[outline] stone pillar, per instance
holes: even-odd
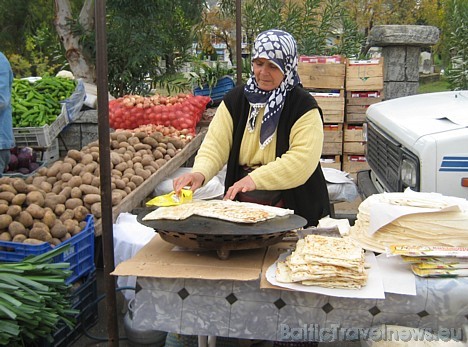
[[[419,83],[419,59],[421,51],[421,47],[426,47],[436,44],[439,38],[439,32],[438,28],[431,26],[407,25],[384,25],[372,27],[367,41],[369,47],[382,47],[382,54],[384,61],[384,96],[386,100],[405,96],[417,94]]]

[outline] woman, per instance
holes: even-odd
[[[254,43],[251,68],[251,75],[245,86],[239,86],[227,93],[217,110],[195,159],[192,172],[174,179],[174,189],[177,193],[185,186],[189,186],[194,191],[210,180],[227,162],[224,199],[254,202],[288,208],[307,219],[307,225],[317,225],[319,219],[329,214],[329,201],[326,183],[319,163],[323,141],[323,127],[321,111],[314,98],[301,87],[297,69],[297,49],[295,40],[289,33],[279,30],[269,30],[259,34]]]

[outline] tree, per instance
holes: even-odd
[[[96,78],[95,71],[95,64],[91,49],[83,45],[83,36],[91,36],[94,31],[94,0],[85,0],[77,19],[74,19],[70,0],[55,0],[55,12],[56,16],[54,21],[56,29],[65,50],[65,55],[70,65],[70,68],[76,78],[80,78],[87,82],[94,83]]]

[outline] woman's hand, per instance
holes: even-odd
[[[205,179],[204,175],[198,172],[193,172],[195,173],[189,173],[182,175],[178,177],[173,180],[173,187],[176,194],[179,194],[181,189],[187,186],[193,191],[191,192],[195,192],[195,190],[202,186]]]
[[[249,175],[248,175],[233,184],[227,191],[223,199],[224,200],[232,200],[236,197],[237,193],[241,192],[246,193],[244,192],[252,191],[256,189],[256,185]]]

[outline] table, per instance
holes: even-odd
[[[182,278],[159,278],[137,277],[137,290],[133,304],[133,322],[136,329],[148,330],[153,329],[189,335],[221,336],[238,338],[272,340],[304,340],[329,342],[339,340],[356,340],[362,338],[366,331],[358,330],[374,327],[383,324],[388,324],[427,329],[446,337],[466,339],[463,335],[463,327],[468,325],[468,278],[452,278],[438,279],[416,278],[417,296],[386,293],[386,299],[362,299],[344,298],[279,289],[260,289],[260,279],[247,281],[227,280],[213,280]]]

